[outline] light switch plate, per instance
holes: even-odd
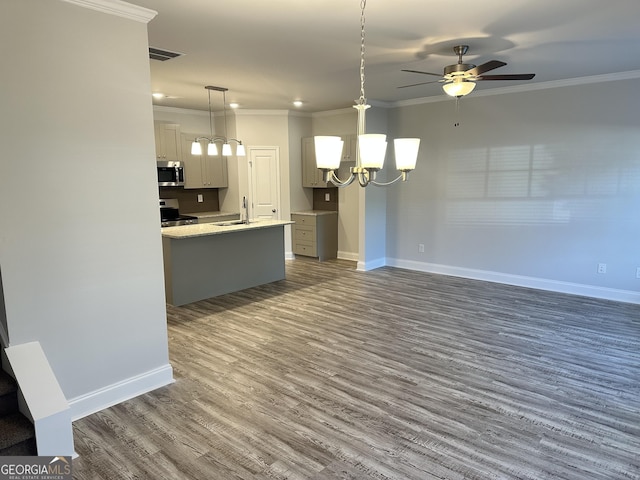
[[[197,198],[198,203],[202,203],[203,201],[203,195],[198,193]]]
[[[325,201],[328,201],[326,202],[330,201],[330,193],[325,193]]]

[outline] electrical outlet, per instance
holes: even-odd
[[[419,253],[424,253],[425,249],[425,248],[424,244],[420,244],[419,243],[418,248]]]
[[[198,194],[197,197],[197,201],[198,203],[202,203],[203,201],[203,196],[202,194]]]
[[[597,273],[600,274],[606,274],[607,270],[607,264],[603,263],[599,263],[597,267]]]
[[[325,193],[325,201],[329,202],[330,200],[330,193]]]
[[[636,272],[636,278],[640,279],[640,267],[637,267]]]

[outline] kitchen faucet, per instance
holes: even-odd
[[[244,216],[243,223],[245,224],[249,224],[248,204],[246,198],[246,196],[243,196],[242,205],[243,210],[244,208]]]

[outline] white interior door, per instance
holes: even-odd
[[[251,208],[250,215],[251,219],[261,220],[280,219],[280,181],[279,147],[248,147],[248,164],[250,191],[251,198],[249,199]]]

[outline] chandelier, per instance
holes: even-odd
[[[241,141],[233,138],[227,138],[226,94],[227,88],[212,86],[203,87],[208,90],[208,103],[210,131],[210,137],[198,136],[191,144],[191,155],[202,155],[202,147],[200,143],[201,140],[208,140],[207,151],[207,155],[212,156],[218,155],[218,151],[216,142],[222,143],[222,156],[232,156],[231,142],[237,143],[236,152],[236,156],[246,156],[245,149]],[[222,92],[223,98],[224,132],[224,137],[214,136],[213,131],[213,122],[211,104],[211,91],[213,90]]]
[[[396,167],[400,174],[393,180],[386,182],[379,182],[375,179],[378,171],[383,167],[387,147],[386,134],[366,134],[366,110],[371,107],[366,102],[364,87],[365,81],[365,14],[366,0],[361,0],[360,86],[360,96],[353,108],[357,109],[357,135],[356,166],[350,168],[351,176],[345,180],[339,179],[335,172],[339,167],[342,156],[343,140],[338,136],[314,136],[317,168],[323,170],[324,182],[330,182],[339,187],[345,187],[349,185],[356,179],[362,188],[372,184],[378,186],[385,186],[393,184],[399,180],[406,181],[409,172],[415,169],[420,138],[403,138],[394,140]]]

